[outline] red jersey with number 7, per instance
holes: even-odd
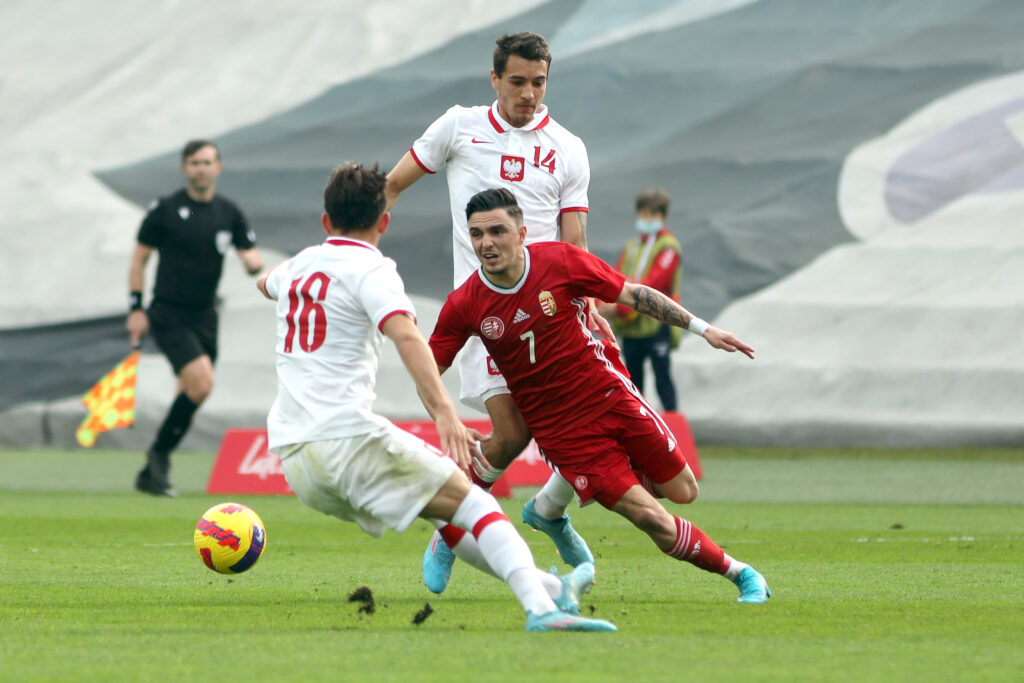
[[[525,274],[513,288],[503,288],[491,283],[480,269],[447,297],[429,342],[438,365],[450,368],[457,353],[470,336],[479,336],[507,382],[512,395],[528,426],[537,438],[604,413],[610,405],[605,400],[613,387],[631,384],[617,360],[609,355],[609,347],[587,332],[587,296],[614,302],[625,284],[624,276],[592,254],[562,242],[544,242],[525,246]]]

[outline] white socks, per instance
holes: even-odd
[[[478,543],[471,533],[466,533],[456,545],[451,549],[458,558],[482,572],[498,578],[497,574],[493,571],[482,554]],[[535,568],[539,578],[546,591],[551,598],[556,598],[561,595],[563,588],[560,578],[539,568]],[[448,524],[440,520],[434,520],[435,526],[439,529]]]
[[[454,514],[451,523],[470,532],[475,539],[480,554],[486,561],[493,573],[508,584],[525,610],[530,613],[543,614],[556,609],[554,604],[539,576],[530,549],[501,510],[497,500],[474,485]],[[457,547],[465,545],[465,535]]]
[[[726,553],[724,556],[726,561],[730,563],[728,568],[724,574],[725,578],[734,581],[741,571],[749,566],[749,565],[734,559]]]
[[[559,474],[554,471],[546,483],[534,498],[536,512],[546,519],[557,519],[563,516],[568,506],[575,496],[574,488]]]

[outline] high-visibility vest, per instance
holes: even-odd
[[[657,256],[668,248],[681,255],[681,247],[676,237],[666,230],[661,230],[652,239],[648,239],[646,243],[641,243],[639,235],[628,241],[619,259],[618,270],[632,282],[639,282],[646,278]],[[646,338],[654,336],[663,323],[644,314],[634,314],[625,319],[618,318],[613,321],[613,330],[619,335],[625,338]],[[682,270],[681,263],[674,274],[671,292],[665,293],[676,302],[680,302]],[[672,348],[678,348],[682,334],[681,328],[671,327]]]

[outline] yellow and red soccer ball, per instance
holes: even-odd
[[[250,569],[262,555],[266,542],[266,531],[261,519],[253,510],[242,504],[227,502],[213,506],[203,514],[196,526],[194,534],[194,546],[199,556],[211,570],[224,574],[238,574]]]

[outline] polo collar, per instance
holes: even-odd
[[[375,252],[380,253],[379,249],[373,245],[363,241],[335,235],[327,238],[324,244],[335,246],[355,246],[365,248]]]
[[[550,121],[550,117],[547,106],[542,104],[538,109],[533,118],[528,124],[519,128],[515,128],[501,117],[498,111],[498,103],[496,99],[492,104],[488,114],[489,121],[494,129],[499,133],[506,133],[511,130],[532,131],[539,130],[547,126]]]

